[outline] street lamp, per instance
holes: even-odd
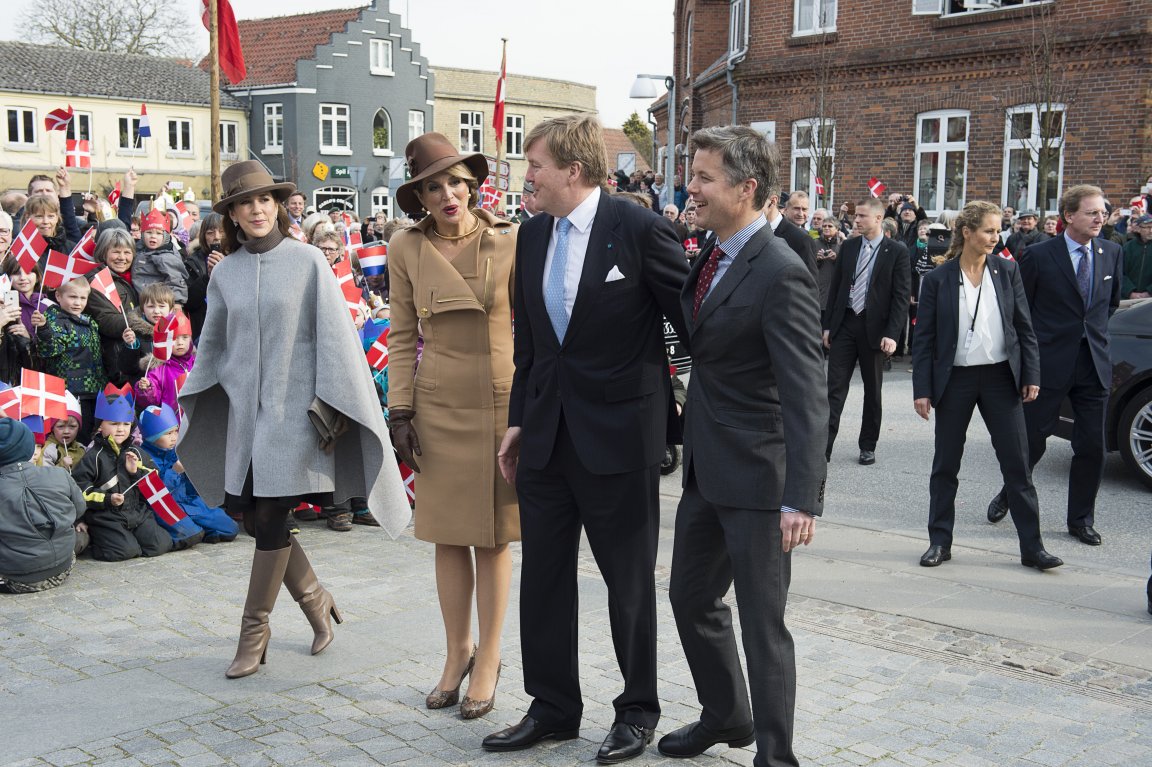
[[[674,77],[648,74],[638,74],[630,90],[630,98],[652,100],[657,96],[655,82],[663,81],[667,91],[668,100],[667,111],[667,144],[664,173],[666,188],[670,189],[669,202],[674,201],[675,195],[675,124],[676,115],[675,82]]]

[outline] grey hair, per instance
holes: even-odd
[[[761,133],[747,126],[732,125],[701,129],[693,134],[692,141],[696,149],[716,152],[721,155],[725,175],[732,186],[738,185],[750,178],[758,182],[753,198],[754,207],[758,210],[763,208],[770,196],[779,194],[779,177],[780,155],[775,143],[767,140]]]
[[[128,230],[117,227],[110,227],[99,234],[94,253],[95,260],[99,263],[106,264],[106,255],[109,250],[120,247],[129,248],[135,255],[136,249],[136,242]]]

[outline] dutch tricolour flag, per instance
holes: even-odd
[[[387,247],[383,244],[367,246],[360,249],[357,255],[360,265],[362,273],[367,276],[372,276],[383,275],[387,269]]]

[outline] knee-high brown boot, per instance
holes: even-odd
[[[304,613],[315,633],[311,649],[313,655],[318,654],[330,644],[334,637],[331,622],[333,618],[337,624],[342,623],[342,618],[330,593],[320,585],[305,553],[294,536],[290,544],[291,552],[284,575],[283,582]]]
[[[265,661],[267,645],[270,638],[269,615],[273,609],[292,550],[289,546],[278,550],[266,551],[257,549],[254,553],[248,591],[243,614],[241,632],[236,656],[226,672],[227,678],[239,678],[255,673]]]

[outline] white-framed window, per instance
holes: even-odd
[[[686,15],[683,31],[684,42],[683,79],[687,80],[691,80],[692,74],[693,39],[693,29],[694,13],[689,11]]]
[[[1003,202],[1017,209],[1041,209],[1045,211],[1057,211],[1059,196],[1062,188],[1063,148],[1065,121],[1065,108],[1063,104],[1036,105],[1032,104],[1009,108],[1006,113],[1003,189]]]
[[[408,115],[408,126],[409,130],[408,139],[409,141],[425,133],[425,113],[420,110],[409,110]]]
[[[917,119],[917,133],[915,179],[916,199],[928,215],[935,216],[944,211],[959,211],[966,202],[966,170],[970,116],[967,111],[944,110],[920,114]]]
[[[459,113],[460,119],[460,152],[483,152],[483,111],[462,111]]]
[[[238,123],[231,121],[223,121],[219,124],[220,138],[220,150],[222,159],[229,160],[234,160],[238,159]]]
[[[351,153],[350,140],[350,130],[349,105],[339,104],[321,103],[319,107],[320,131],[320,153]]]
[[[283,149],[284,123],[284,112],[282,103],[265,103],[264,108],[264,153],[281,153]]]
[[[913,6],[912,11],[913,15],[939,15],[942,10],[942,0],[913,0],[912,4]]]
[[[192,120],[183,118],[172,118],[167,121],[168,135],[168,150],[173,153],[192,154]]]
[[[524,128],[524,115],[509,114],[505,116],[505,152],[508,157],[523,157]]]
[[[146,150],[139,135],[141,120],[140,116],[119,116],[118,121],[118,148],[124,153],[146,154]]]
[[[836,31],[837,0],[794,0],[794,22],[793,31],[794,35],[800,35],[817,34]]]
[[[383,211],[388,219],[392,218],[390,193],[388,187],[376,187],[371,192],[371,213],[373,216]]]
[[[85,112],[74,112],[72,120],[67,127],[66,135],[67,139],[92,141],[92,114]]]
[[[743,49],[746,30],[746,12],[745,5],[750,0],[730,0],[729,28],[728,51],[733,52]]]
[[[391,121],[390,116],[386,109],[381,108],[376,111],[373,120],[373,153],[376,155],[392,155],[391,126]]]
[[[373,39],[369,41],[370,57],[370,73],[374,75],[385,75],[389,76],[394,75],[392,49],[392,41],[384,39]]]
[[[6,109],[7,117],[7,143],[12,146],[23,147],[34,147],[37,142],[37,117],[36,110],[31,108],[11,107]]]
[[[791,158],[791,191],[806,191],[813,202],[812,207],[829,207],[833,198],[833,188],[835,145],[835,121],[828,118],[809,118],[793,122],[792,127]],[[819,176],[825,188],[823,194],[817,193],[816,180]]]
[[[504,202],[504,212],[506,217],[511,218],[521,206],[522,198],[522,193],[516,192],[506,192],[503,194]]]
[[[1050,3],[1054,0],[934,0],[914,0],[914,13],[941,13],[946,16],[950,16],[998,10],[1002,8]],[[930,9],[931,5],[936,7]]]

